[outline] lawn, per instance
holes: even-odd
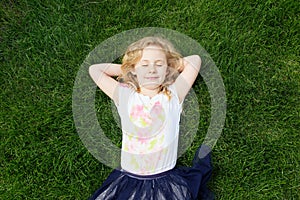
[[[212,151],[214,170],[209,186],[216,194],[217,199],[264,199],[300,199],[300,131],[299,103],[300,85],[300,62],[299,21],[300,5],[298,1],[288,0],[269,0],[265,1],[245,0],[234,0],[135,1],[108,0],[104,1],[38,0],[25,0],[21,1],[4,0],[0,1],[0,61],[1,65],[0,136],[0,199],[87,199],[102,183],[112,170],[93,157],[80,140],[74,123],[72,109],[72,91],[77,72],[89,53],[98,45],[110,37],[127,30],[145,27],[159,27],[175,30],[192,38],[204,47],[214,61],[223,79],[226,91],[227,109],[225,125],[221,136]],[[200,117],[197,135],[190,148],[178,161],[178,165],[189,165],[196,149],[202,142],[210,123],[210,96],[205,82],[199,77],[193,87],[199,100]],[[97,90],[96,101],[97,114],[103,130],[112,138],[118,137],[118,127],[111,125],[112,117],[104,106],[110,102]]]

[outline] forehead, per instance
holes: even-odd
[[[165,52],[162,48],[158,46],[151,45],[146,47],[143,50],[142,54],[141,61],[148,61],[146,60],[151,61],[162,60],[166,60],[166,56]]]

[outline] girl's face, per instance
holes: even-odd
[[[137,77],[138,82],[140,87],[152,90],[157,89],[164,81],[166,76],[168,64],[167,66],[167,60],[166,55],[164,51],[161,47],[152,45],[149,46],[143,49],[142,57],[141,58],[139,62],[135,65],[134,72],[133,72]]]

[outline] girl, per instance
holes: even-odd
[[[99,88],[114,101],[121,119],[122,131],[121,169],[115,169],[99,189],[90,199],[108,200],[113,199],[123,200],[128,199],[146,199],[169,200],[178,199],[182,200],[199,199],[214,199],[212,194],[208,189],[206,185],[211,175],[212,168],[210,158],[210,149],[206,146],[205,158],[201,157],[199,148],[194,158],[192,167],[176,167],[179,132],[179,125],[182,103],[197,77],[202,62],[198,54],[182,58],[169,41],[156,37],[146,37],[128,46],[122,61],[122,65],[106,63],[92,65],[89,69],[90,75]],[[117,81],[112,76],[118,76]]]

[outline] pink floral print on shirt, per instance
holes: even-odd
[[[164,111],[160,102],[158,101],[154,103],[153,107],[138,104],[133,106],[130,113],[130,120],[137,126],[141,128],[145,128],[150,126],[151,124],[151,129],[155,129],[157,127],[162,125],[165,119]]]

